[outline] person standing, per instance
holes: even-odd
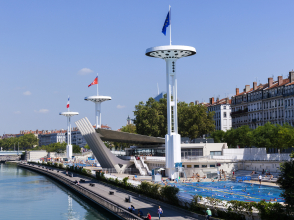
[[[159,220],[160,220],[160,217],[163,212],[162,207],[161,209],[160,205],[157,212],[159,216]]]
[[[260,186],[261,184],[262,178],[261,173],[258,178],[259,180]]]
[[[208,207],[206,211],[207,216],[207,220],[208,218],[209,220],[212,215],[211,211]]]

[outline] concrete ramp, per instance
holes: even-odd
[[[113,154],[111,152],[105,145],[103,141],[101,139],[101,135],[95,131],[95,130],[92,125],[87,118],[86,116],[85,118],[81,119],[75,123],[78,128],[95,156],[99,162],[102,168],[115,168],[118,173],[123,173],[125,169],[131,165],[131,162],[120,159]]]

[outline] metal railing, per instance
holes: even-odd
[[[118,216],[122,218],[122,219],[133,220],[141,219],[141,218],[131,213],[127,210],[119,205],[113,202],[94,192],[89,190],[86,188],[80,185],[76,185],[73,181],[69,180],[66,178],[59,175],[37,167],[23,164],[19,164],[19,166],[24,167],[35,170],[50,176],[64,183],[66,182],[68,186],[94,202],[105,208],[109,211]]]
[[[201,160],[209,160],[211,159],[211,155],[203,156],[186,156],[186,155],[183,157],[181,157],[182,162],[198,161]]]

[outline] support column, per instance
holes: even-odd
[[[72,152],[71,137],[71,129],[70,116],[68,116],[67,119],[68,130],[67,133],[67,140],[68,138],[67,142],[66,153],[67,157],[69,160],[72,159]]]
[[[100,101],[98,106],[99,110],[99,128],[101,128],[101,103]]]
[[[99,118],[98,109],[99,108],[98,104],[100,103],[96,102],[95,103],[95,111],[96,125],[96,129],[100,128],[99,127],[99,120],[98,122]]]
[[[178,133],[177,107],[177,85],[175,65],[176,59],[165,59],[166,63],[166,70],[167,92],[167,119],[168,129],[167,134],[165,137],[166,162],[166,170],[169,177],[173,179],[178,178],[178,173],[175,169],[175,163],[181,162],[181,137]]]

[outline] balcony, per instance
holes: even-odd
[[[235,112],[231,112],[231,114],[230,112],[231,116],[236,115],[243,114],[248,112],[248,108],[243,109],[245,110],[239,110]]]

